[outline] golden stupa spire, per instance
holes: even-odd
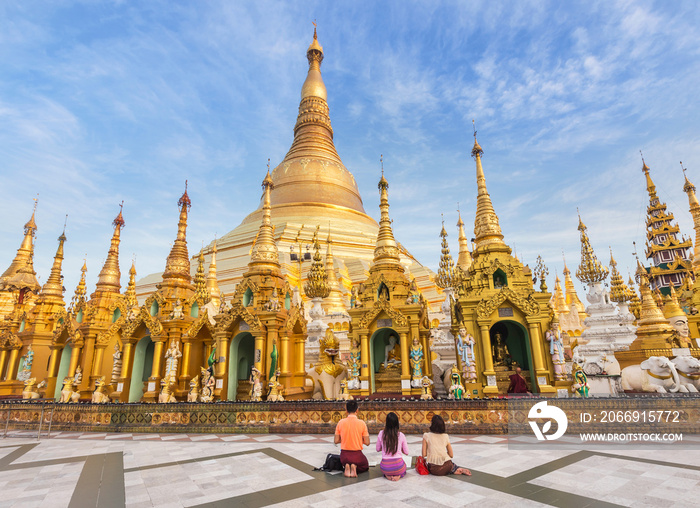
[[[249,263],[249,273],[262,273],[262,271],[272,272],[278,274],[280,269],[278,249],[274,237],[274,228],[271,221],[271,211],[270,194],[274,186],[270,173],[269,168],[270,163],[268,158],[267,173],[262,183],[263,193],[263,202],[262,219],[258,234],[251,252],[251,259]]]
[[[476,136],[477,132],[474,124],[474,144],[471,153],[476,162],[476,177],[478,190],[474,232],[475,232],[476,251],[482,247],[491,244],[495,244],[504,245],[502,232],[499,224],[499,220],[494,208],[486,186],[485,178],[481,160],[483,154],[483,150],[478,143]]]
[[[186,235],[188,212],[191,207],[191,201],[188,195],[187,188],[188,184],[186,180],[185,185],[185,191],[178,201],[180,211],[177,236],[174,242],[166,262],[165,270],[162,276],[163,281],[170,280],[179,280],[189,284],[191,280],[190,269],[190,263],[187,246]]]
[[[628,282],[628,287],[630,290],[631,297],[630,300],[630,310],[635,316],[638,319],[640,315],[641,307],[641,300],[639,295],[634,288],[635,286],[634,281],[630,273],[629,275]]]
[[[637,261],[638,266],[637,273],[639,277],[639,284],[641,299],[640,315],[637,321],[637,327],[636,334],[639,339],[660,338],[665,340],[670,337],[674,330],[665,317],[651,292],[646,269]]]
[[[312,298],[326,298],[330,293],[330,288],[328,285],[327,274],[320,251],[320,247],[318,237],[319,227],[318,225],[314,233],[313,240],[314,255],[311,266],[307,275],[307,281],[304,285],[304,291],[307,297]]]
[[[38,198],[34,198],[34,207],[31,217],[24,227],[24,237],[15,257],[9,266],[0,277],[0,289],[3,289],[6,283],[22,268],[28,263],[33,256],[33,242],[37,228],[35,220],[35,216],[38,200]],[[40,287],[35,279],[31,289],[34,291],[38,291]]]
[[[63,293],[64,291],[61,271],[62,267],[62,262],[64,258],[64,244],[66,240],[65,231],[65,223],[64,225],[64,229],[58,240],[59,244],[57,249],[49,276],[41,291],[41,297],[53,297],[63,302]]]
[[[107,258],[99,275],[96,287],[96,292],[110,292],[119,293],[121,288],[120,278],[121,276],[119,265],[119,255],[120,233],[125,224],[122,214],[123,206],[122,200],[119,213],[112,223],[114,227],[114,231],[112,236],[111,243]]]
[[[381,173],[381,177],[378,186],[380,193],[380,204],[379,206],[381,214],[379,224],[380,225],[374,252],[374,258],[373,267],[393,265],[400,268],[402,272],[404,267],[401,267],[398,247],[394,237],[391,225],[392,222],[389,216],[389,208],[388,191],[389,185],[384,175],[383,160],[383,155],[380,155]]]
[[[700,274],[700,204],[698,201],[696,194],[696,187],[689,181],[685,170],[681,161],[681,167],[684,174],[685,183],[683,189],[687,193],[689,202],[689,210],[693,218],[694,228],[696,233],[692,263],[692,267],[694,274]]]
[[[136,296],[136,275],[135,262],[136,261],[132,260],[132,264],[129,273],[129,280],[126,292],[125,293],[125,297],[127,308],[132,308],[138,304]]]
[[[615,302],[620,303],[624,303],[630,301],[633,296],[632,290],[626,285],[621,275],[617,269],[617,263],[613,256],[612,249],[610,248],[611,259],[610,260],[610,280],[611,284],[610,299]]]
[[[81,269],[81,276],[78,284],[76,288],[70,304],[70,311],[72,312],[80,306],[80,304],[84,304],[86,301],[86,296],[87,292],[86,287],[86,273],[87,271],[86,260],[84,260],[84,263]]]
[[[561,286],[561,281],[557,273],[555,276],[555,285],[553,294],[551,299],[552,305],[554,309],[556,314],[563,313],[568,313],[569,310],[564,293]]]
[[[468,240],[464,230],[464,223],[461,217],[461,213],[458,205],[458,220],[457,225],[459,229],[459,234],[458,238],[459,246],[459,253],[457,262],[457,266],[466,272],[472,263],[472,256],[469,250],[469,240]]]
[[[206,286],[210,296],[211,300],[216,308],[219,309],[221,293],[218,284],[217,277],[216,254],[217,254],[216,239],[215,239],[212,251],[211,259],[206,280]]]
[[[324,302],[329,310],[334,311],[345,311],[345,307],[336,274],[332,249],[332,242],[330,228],[330,224],[326,242],[327,244],[327,248],[325,260],[325,268],[327,276],[327,284],[330,289],[330,293]]]
[[[580,231],[581,251],[581,263],[576,272],[576,275],[579,280],[590,285],[602,282],[607,278],[608,272],[608,268],[603,265],[597,258],[590,243],[587,233],[587,229],[582,221],[579,212],[579,223],[578,230]]]
[[[439,266],[437,274],[435,278],[435,282],[437,286],[443,289],[450,287],[453,287],[455,273],[454,272],[454,263],[449,250],[449,246],[447,240],[447,233],[444,226],[444,217],[442,223],[442,228],[440,233],[441,241],[441,257],[439,262]]]
[[[208,302],[210,298],[208,290],[206,285],[206,281],[204,271],[204,259],[203,250],[200,250],[198,257],[198,264],[196,272],[194,278],[195,298],[201,299],[204,303]]]

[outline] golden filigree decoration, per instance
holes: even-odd
[[[249,325],[251,330],[258,331],[264,330],[264,326],[257,316],[250,312],[247,307],[244,307],[240,301],[233,302],[233,303],[231,308],[224,312],[223,317],[218,320],[215,328],[215,332],[229,332],[233,329],[233,325],[237,322],[237,319],[243,321]]]
[[[52,338],[52,345],[63,344],[67,343],[69,339],[75,347],[82,347],[84,343],[84,338],[79,328],[79,324],[70,315],[53,331]],[[65,335],[66,339],[62,340]]]
[[[190,327],[183,332],[183,338],[195,338],[203,327],[207,330],[212,337],[213,337],[215,331],[209,320],[208,313],[207,309],[203,309],[196,321],[194,321]]]
[[[501,304],[507,300],[520,310],[526,315],[531,316],[536,315],[540,313],[540,308],[537,302],[531,294],[526,297],[522,297],[508,287],[504,287],[498,293],[488,300],[481,300],[477,306],[477,314],[478,318],[483,319],[488,318]]]
[[[381,299],[374,302],[374,305],[364,313],[358,321],[358,328],[369,328],[369,326],[381,312],[385,312],[392,320],[394,324],[402,327],[408,325],[407,317],[399,311],[393,308],[388,300]]]

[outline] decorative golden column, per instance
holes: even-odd
[[[370,364],[370,357],[368,336],[367,333],[361,333],[360,336],[361,358],[361,382],[364,381],[369,385],[370,379],[370,368],[373,368]],[[363,395],[369,394],[369,387],[366,389],[361,389]]]
[[[259,354],[259,359],[255,363],[255,367],[261,372],[261,376],[265,376],[266,372],[265,368],[266,364],[266,347],[265,349],[266,337],[264,331],[257,331],[253,333],[254,337],[255,351],[255,355]]]
[[[289,339],[288,332],[284,329],[282,334],[280,334],[278,343],[279,345],[279,356],[280,356],[278,364],[279,366],[281,375],[287,375],[291,374],[290,370],[289,351]]]
[[[166,339],[165,337],[155,339],[152,335],[151,339],[152,339],[154,343],[154,347],[152,369],[151,376],[150,376],[152,380],[160,379],[162,370],[163,346]]]
[[[0,349],[0,374],[3,374],[7,359],[7,351],[6,349],[2,349],[1,351]]]
[[[488,378],[490,376],[495,376],[491,347],[491,343],[488,323],[480,323],[480,338],[482,347],[483,359],[484,393],[498,393],[497,385],[489,385]]]
[[[107,345],[105,344],[99,345],[101,344],[95,344],[95,353],[93,363],[93,368],[91,374],[92,378],[100,377],[101,373],[104,354]]]
[[[5,380],[13,380],[15,379],[17,367],[21,345],[17,346],[14,346],[11,351],[9,360],[8,364],[8,368],[6,373]]]
[[[74,377],[78,364],[82,348],[74,344],[71,353],[68,376]]]
[[[217,356],[220,358],[224,357],[223,361],[217,362],[215,369],[217,377],[221,378],[225,377],[228,366],[229,358],[229,338],[226,331],[216,331],[214,337],[217,344]]]
[[[401,363],[401,374],[402,380],[411,378],[410,370],[410,354],[409,341],[411,340],[406,332],[401,332],[399,335],[400,339]],[[413,326],[411,332],[413,333],[417,332],[417,326]]]
[[[535,364],[536,377],[544,376],[546,380],[545,384],[550,385],[550,373],[544,358],[542,350],[543,339],[540,333],[539,327],[537,323],[528,323],[530,338],[531,349],[533,356],[533,360]]]
[[[123,361],[122,366],[121,379],[128,379],[132,364],[133,360],[132,356],[133,345],[131,341],[125,341],[123,345],[122,360]],[[155,353],[154,355],[154,363],[155,361]]]

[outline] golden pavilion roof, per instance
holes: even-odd
[[[123,202],[120,206],[120,210],[117,216],[112,223],[114,229],[107,258],[99,274],[96,286],[95,294],[101,292],[110,292],[119,293],[121,288],[120,278],[121,278],[119,263],[119,253],[120,235],[121,229],[126,225],[122,214]]]

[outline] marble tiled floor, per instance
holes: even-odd
[[[509,449],[504,438],[489,436],[451,436],[457,463],[471,468],[473,477],[424,477],[411,470],[399,483],[385,480],[376,466],[356,480],[312,470],[323,463],[327,453],[337,451],[328,435],[222,435],[53,433],[50,439],[36,440],[30,433],[12,432],[0,442],[0,507],[88,507],[272,506],[285,507],[308,506],[327,508],[344,506],[369,507],[447,506],[498,506],[696,506],[700,491],[700,450],[677,448],[593,450],[559,449]],[[408,436],[410,454],[419,455],[421,436]],[[371,463],[379,461],[373,438],[367,454]]]

